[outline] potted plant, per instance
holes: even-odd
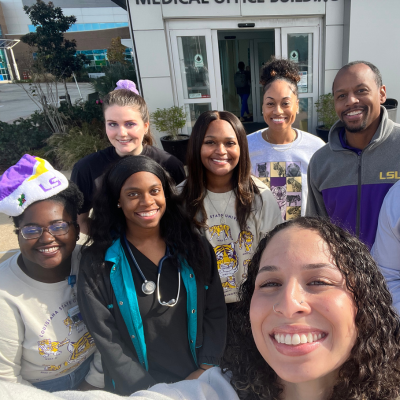
[[[335,109],[334,104],[334,99],[332,93],[320,95],[318,100],[315,104],[318,115],[318,120],[323,124],[316,128],[317,135],[326,142],[328,142],[328,138],[329,130],[338,119]]]
[[[161,109],[157,108],[155,112],[151,113],[151,121],[158,131],[167,133],[167,135],[160,138],[160,140],[164,150],[173,155],[183,162],[185,165],[186,161],[186,154],[189,137],[188,135],[180,134],[180,130],[186,125],[186,114],[183,107],[173,106],[173,107]]]

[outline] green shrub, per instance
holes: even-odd
[[[81,127],[74,127],[66,134],[53,134],[47,141],[49,145],[52,149],[51,153],[56,160],[60,168],[68,170],[72,168],[75,163],[87,155],[108,147],[110,144],[101,126],[84,122]]]
[[[92,86],[95,92],[98,92],[101,97],[104,97],[106,94],[115,89],[116,84],[119,80],[123,80],[127,79],[137,83],[137,79],[135,70],[133,64],[126,64],[116,63],[104,68],[103,72],[107,75],[92,80]]]
[[[61,112],[66,124],[69,128],[78,127],[82,128],[83,124],[89,124],[94,123],[96,126],[98,122],[104,125],[104,119],[103,115],[102,106],[100,103],[79,100],[71,107],[69,107],[66,102],[62,102],[59,111]]]
[[[173,106],[173,107],[161,109],[157,108],[155,112],[151,113],[151,120],[154,125],[158,131],[167,133],[171,140],[178,140],[179,131],[186,125],[186,114],[183,107]]]
[[[0,159],[2,165],[8,167],[18,162],[22,155],[27,153],[29,154],[36,155],[35,153],[46,145],[45,140],[50,137],[52,133],[44,118],[43,114],[36,112],[26,119],[21,118],[10,124],[0,121]]]
[[[334,104],[334,100],[333,96],[330,92],[329,94],[320,95],[318,100],[315,104],[318,115],[318,119],[322,124],[323,128],[329,130],[332,126],[338,119],[335,109]]]

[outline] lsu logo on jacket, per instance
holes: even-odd
[[[385,173],[384,172],[380,172],[379,177],[380,180],[392,179],[396,179],[399,180],[400,178],[400,172],[398,171],[389,171]]]

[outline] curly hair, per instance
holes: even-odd
[[[143,140],[143,144],[152,145],[154,141],[150,129],[150,121],[148,108],[144,98],[130,90],[126,89],[117,89],[107,94],[102,100],[103,104],[103,113],[105,113],[106,109],[113,105],[117,105],[121,107],[131,107],[139,112],[141,116],[143,123],[149,123],[149,127],[147,132],[144,136]]]
[[[283,80],[289,83],[293,92],[297,97],[298,91],[297,84],[300,80],[299,70],[296,64],[286,59],[277,59],[273,56],[270,61],[265,64],[262,68],[260,74],[260,82],[263,86],[263,92],[265,93],[269,88],[272,83],[277,80]]]
[[[400,325],[399,318],[392,306],[392,298],[386,286],[385,281],[370,253],[366,245],[346,231],[321,218],[309,217],[301,217],[279,225],[261,240],[248,268],[248,279],[242,283],[239,292],[240,301],[231,314],[227,346],[231,347],[220,364],[224,372],[231,371],[232,375],[231,382],[240,399],[259,399],[278,400],[283,390],[283,385],[279,382],[277,374],[266,362],[257,349],[252,334],[249,315],[250,304],[261,257],[264,250],[272,238],[279,232],[293,226],[304,229],[316,231],[327,244],[336,265],[344,277],[348,290],[352,293],[356,309],[355,324],[358,332],[356,341],[347,360],[340,368],[337,381],[330,396],[330,400],[342,399],[353,400],[377,399],[382,400],[396,399],[400,393]]]
[[[101,271],[96,267],[103,263],[106,251],[112,244],[126,230],[126,219],[122,209],[117,207],[120,192],[125,180],[117,179],[118,175],[125,174],[134,168],[136,163],[143,159],[159,170],[162,175],[161,181],[166,201],[166,210],[160,221],[160,232],[167,245],[174,251],[175,259],[184,258],[192,268],[197,278],[206,279],[210,273],[209,263],[205,257],[206,253],[200,235],[191,223],[183,206],[176,193],[175,186],[172,179],[167,172],[152,159],[145,156],[126,156],[111,165],[104,176],[100,187],[94,199],[92,221],[89,227],[89,235],[85,245],[92,243],[85,251],[92,255],[93,267],[98,276]]]
[[[65,208],[66,212],[69,214],[73,221],[77,221],[78,213],[81,208],[83,204],[84,199],[83,195],[75,183],[69,180],[69,186],[65,189],[57,194],[50,197],[46,199],[40,201],[52,201],[61,203]],[[20,216],[12,217],[14,226],[19,229],[20,223],[23,218],[24,212]],[[32,203],[34,204],[39,203],[38,202]],[[32,205],[31,204],[27,209]]]
[[[207,219],[204,204],[204,200],[207,193],[206,189],[207,185],[205,168],[201,159],[201,149],[205,135],[211,123],[217,120],[223,120],[229,123],[235,132],[240,150],[240,157],[232,178],[236,199],[235,211],[239,225],[242,230],[246,230],[246,222],[254,208],[254,199],[258,199],[257,207],[263,203],[260,195],[260,191],[250,176],[251,172],[251,165],[246,134],[246,132],[240,120],[232,113],[225,111],[206,111],[199,116],[194,126],[189,140],[187,154],[188,174],[188,178],[182,190],[180,198],[185,203],[190,217],[193,223],[199,228],[205,227]]]

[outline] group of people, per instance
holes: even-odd
[[[332,127],[327,145],[314,135],[291,127],[299,111],[297,84],[300,79],[296,63],[275,59],[265,65],[260,78],[264,88],[263,113],[267,128],[247,136],[240,119],[227,111],[207,111],[200,116],[193,127],[187,150],[187,174],[180,160],[153,146],[147,105],[132,82],[122,81],[102,100],[107,133],[111,146],[79,161],[73,168],[70,182],[42,158],[26,155],[0,177],[0,211],[12,217],[21,251],[0,265],[0,392],[2,398],[81,399],[114,399],[129,395],[140,400],[194,399],[397,399],[400,395],[400,321],[393,304],[399,308],[400,210],[398,204],[400,164],[400,127],[389,120],[383,104],[386,94],[379,71],[369,62],[354,62],[339,70],[332,87],[339,121]],[[88,236],[83,246],[77,245],[81,231]]]

